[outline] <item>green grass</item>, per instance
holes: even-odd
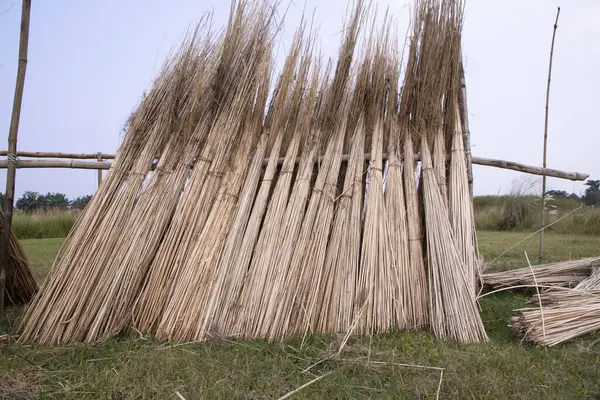
[[[481,302],[482,316],[491,341],[480,345],[463,345],[441,342],[424,333],[398,333],[352,338],[344,349],[340,359],[322,361],[338,348],[341,338],[321,335],[293,339],[284,343],[267,343],[260,341],[232,341],[216,340],[203,343],[176,344],[172,343],[161,344],[136,332],[126,333],[100,344],[82,344],[57,347],[42,347],[34,345],[13,345],[0,349],[0,398],[23,399],[41,398],[64,399],[176,399],[175,391],[188,399],[270,399],[277,398],[322,374],[333,373],[296,394],[295,399],[394,399],[435,399],[440,381],[440,371],[398,364],[407,364],[445,368],[439,398],[591,399],[600,397],[600,335],[589,335],[549,349],[522,342],[506,325],[513,309],[521,307],[527,298],[524,294],[504,293],[484,297]],[[546,239],[547,260],[553,261],[599,254],[600,237],[547,234]],[[23,243],[38,279],[46,274],[62,240],[28,240]],[[490,260],[524,237],[525,233],[503,232],[479,232],[479,242],[482,253]],[[499,260],[494,268],[506,269],[525,266],[523,250],[536,260],[537,238],[532,238]],[[13,330],[22,311],[12,309],[4,322],[8,330]]]
[[[490,270],[499,271],[524,267],[528,267],[524,252],[527,252],[529,259],[533,265],[538,264],[539,233],[532,236],[530,232],[500,232],[478,231],[479,250],[489,265]],[[578,234],[561,234],[550,232],[544,234],[544,248],[543,263],[548,263],[595,256],[600,255],[600,236],[594,236]],[[531,237],[511,250],[502,255],[507,250],[530,235]]]
[[[479,196],[474,198],[475,222],[478,230],[505,231],[533,231],[540,228],[540,198],[535,196],[507,195],[505,196]],[[590,208],[577,201],[568,199],[551,199],[546,204],[546,210],[545,225],[552,224],[546,230],[550,232],[569,234],[575,233],[589,235],[600,235],[600,208]],[[550,214],[555,210],[556,214]]]
[[[58,210],[54,211],[27,213],[18,212],[14,216],[12,226],[13,231],[19,239],[65,238],[75,223],[79,214],[77,211],[64,211]]]

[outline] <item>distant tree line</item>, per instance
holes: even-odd
[[[80,196],[72,200],[68,199],[66,194],[50,192],[46,194],[41,194],[37,192],[30,191],[26,191],[21,197],[16,200],[15,207],[17,209],[24,212],[32,212],[42,210],[47,210],[56,209],[60,210],[75,209],[84,209],[89,202],[92,196],[90,195]],[[4,205],[4,194],[0,192],[0,204]]]
[[[44,194],[32,191],[26,191],[21,197],[17,199],[15,206],[18,210],[25,212],[31,212],[40,210],[61,209],[84,209],[92,198],[91,195],[80,196],[71,200],[64,194],[51,192]],[[582,196],[561,190],[551,190],[546,193],[556,199],[569,199],[583,202],[588,206],[596,207],[600,205],[600,180],[587,180],[584,184],[587,188]],[[0,192],[0,204],[4,205],[4,194]]]
[[[545,193],[555,198],[562,198],[575,200],[584,202],[587,206],[600,206],[600,180],[588,180],[583,184],[587,187],[584,193],[581,197],[574,193],[570,193],[570,194],[565,191],[559,190],[551,190]]]

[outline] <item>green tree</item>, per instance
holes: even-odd
[[[92,195],[87,195],[83,196],[80,196],[71,201],[71,207],[77,209],[84,209],[92,198]]]
[[[39,196],[38,199],[38,204],[39,202],[38,208],[45,209],[67,209],[70,204],[69,199],[64,194],[60,193],[49,192],[45,195]]]
[[[583,184],[587,186],[584,197],[584,201],[586,205],[591,206],[596,206],[600,205],[600,180],[589,180]]]
[[[30,191],[26,191],[16,202],[15,206],[18,209],[25,212],[30,212],[34,211],[39,208],[39,200],[40,194],[36,192]]]
[[[561,190],[550,190],[546,192],[546,194],[551,196],[554,198],[568,198],[569,194],[565,191]]]

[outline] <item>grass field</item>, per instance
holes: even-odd
[[[548,349],[523,342],[505,326],[513,309],[523,305],[529,295],[506,293],[489,295],[481,300],[482,314],[491,342],[479,345],[460,345],[438,341],[425,333],[395,333],[351,339],[338,359],[327,359],[337,350],[341,338],[319,335],[295,339],[282,343],[215,340],[203,343],[158,343],[136,332],[126,333],[100,344],[83,344],[49,348],[32,345],[11,345],[0,348],[0,398],[21,399],[45,398],[66,399],[275,399],[319,376],[330,374],[294,395],[296,399],[385,399],[416,398],[431,399],[478,398],[569,399],[600,398],[600,334],[591,335]],[[600,237],[551,234],[546,235],[546,262],[596,255],[600,253]],[[23,240],[38,281],[45,276],[63,239]],[[528,234],[508,232],[479,232],[479,246],[488,262]],[[537,260],[537,236],[521,244],[494,263],[493,269],[508,269],[527,265],[522,251],[527,251],[532,261]],[[2,321],[3,331],[14,332],[22,310],[12,308]],[[443,377],[440,370],[422,367],[444,368]]]

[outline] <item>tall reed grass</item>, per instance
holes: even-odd
[[[475,220],[477,230],[498,231],[534,231],[540,228],[540,216],[539,212],[540,202],[539,197],[531,196],[482,196],[474,198]],[[546,224],[553,224],[546,231],[567,234],[577,234],[600,235],[600,209],[585,206],[562,219],[568,213],[582,206],[581,202],[568,199],[553,199],[546,202]]]
[[[67,235],[75,223],[80,213],[79,210],[46,210],[27,213],[23,212],[16,212],[13,218],[12,228],[18,239],[62,238],[68,236]]]

